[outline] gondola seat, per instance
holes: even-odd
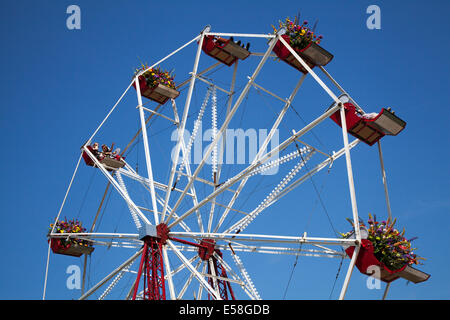
[[[214,37],[216,36],[208,35],[204,39],[202,49],[206,54],[227,65],[230,66],[235,63],[238,59],[245,60],[251,53],[246,49],[241,47],[230,39],[225,39]]]
[[[369,117],[358,110],[353,103],[349,101],[344,103],[347,132],[371,146],[386,135],[397,135],[406,127],[406,122],[397,116],[390,110],[383,108],[379,113]],[[342,128],[340,110],[338,110],[329,117]],[[334,103],[330,108],[334,106]]]

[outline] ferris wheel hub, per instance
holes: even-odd
[[[147,237],[157,237],[157,233],[156,226],[149,224],[143,224],[138,230],[139,234],[139,238],[142,240]]]
[[[147,238],[154,238],[158,240],[158,242],[164,245],[169,237],[169,230],[167,225],[163,223],[160,223],[160,224],[156,226],[148,224],[143,225],[139,229],[139,236],[141,240],[145,240]]]
[[[160,242],[163,246],[165,244],[169,237],[169,233],[170,231],[168,227],[165,223],[161,223],[156,226],[157,235],[157,239],[158,237]]]
[[[200,243],[200,246],[198,252],[200,258],[205,261],[205,260],[209,260],[210,257],[212,257],[215,251],[215,241],[212,239],[202,239]]]

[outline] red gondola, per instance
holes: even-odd
[[[139,84],[141,92],[141,95],[147,98],[160,104],[164,104],[170,99],[174,99],[179,96],[180,92],[174,89],[159,83],[156,87],[152,87],[148,86],[146,81],[143,76],[139,76]],[[136,90],[136,85],[134,81],[133,86]]]
[[[82,244],[77,243],[76,240],[74,240],[66,244],[64,244],[65,241],[61,239],[56,238],[52,238],[51,240],[50,238],[50,246],[52,250],[53,253],[58,254],[66,255],[70,256],[79,257],[84,254],[88,254],[88,255],[92,253],[94,249],[94,247],[88,245]]]
[[[113,170],[121,168],[125,166],[125,163],[120,159],[124,158],[119,155],[118,155],[113,158],[109,157],[98,157],[99,162],[105,166],[107,170]],[[86,152],[87,151],[83,151],[82,156],[87,166],[97,167],[95,163],[89,156]],[[93,154],[95,154],[93,149],[92,146],[87,146],[87,149]]]
[[[251,53],[246,49],[241,47],[230,39],[226,39],[220,38],[210,35],[204,37],[202,49],[206,54],[227,65],[227,66],[231,66],[238,59],[243,60],[247,58]]]
[[[353,103],[349,101],[344,103],[347,130],[350,134],[371,146],[378,141],[385,135],[397,135],[405,128],[406,122],[399,118],[391,111],[384,108],[377,114],[372,117],[368,117],[358,110]],[[342,126],[340,112],[339,110],[329,117],[340,126]],[[346,97],[346,95],[341,95],[339,99]]]
[[[311,69],[317,66],[324,66],[330,62],[333,58],[333,55],[314,42],[312,42],[302,50],[294,49],[297,54],[302,58]],[[278,57],[283,61],[287,63],[295,68],[305,74],[308,72],[298,60],[294,56],[284,44],[280,40],[274,46],[273,50]],[[287,43],[291,43],[288,35],[282,35],[282,37]]]
[[[399,278],[403,278],[409,281],[416,283],[422,282],[428,280],[429,275],[408,265],[405,265],[401,268],[397,270],[391,270],[376,258],[373,252],[373,247],[372,242],[366,239],[362,239],[359,253],[355,264],[360,272],[367,275],[371,275],[374,270],[372,266],[378,267],[380,271],[380,280],[389,283]],[[352,257],[355,249],[353,246],[347,248],[345,251],[350,258]]]

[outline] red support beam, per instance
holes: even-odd
[[[133,299],[135,301],[139,285],[141,275],[144,274],[143,289],[143,300],[166,300],[165,291],[164,268],[162,253],[162,245],[159,238],[151,237],[146,237],[144,240],[144,247],[136,281],[134,289]]]
[[[215,246],[215,241],[211,239],[204,239],[199,243],[191,242],[186,240],[170,237],[169,236],[170,231],[165,224],[162,223],[156,227],[157,231],[157,236],[151,236],[148,235],[143,238],[144,245],[136,281],[134,285],[133,300],[136,299],[142,275],[143,279],[142,283],[144,300],[166,300],[165,290],[164,267],[162,252],[162,247],[168,239],[179,243],[196,247],[200,258],[205,261],[212,259],[215,275],[222,278],[228,278],[225,268],[222,266],[214,256],[215,252],[222,258],[222,253]],[[221,279],[214,281],[212,277],[209,277],[208,281],[212,288],[215,288],[215,282],[220,295],[223,300],[236,300],[229,281]],[[208,273],[212,275],[212,270],[210,270],[210,265],[208,262]]]

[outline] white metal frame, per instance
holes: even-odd
[[[239,283],[250,299],[259,299],[260,297],[236,252],[251,252],[329,257],[343,257],[342,253],[326,246],[355,245],[356,249],[349,265],[339,298],[344,299],[359,250],[361,236],[359,230],[359,221],[350,150],[358,144],[359,139],[349,143],[345,121],[342,121],[343,148],[326,159],[311,170],[279,191],[266,207],[271,205],[315,174],[345,154],[348,182],[353,218],[355,225],[355,239],[320,238],[304,236],[298,237],[239,233],[243,230],[244,223],[256,216],[245,215],[236,225],[240,228],[230,228],[221,233],[217,232],[239,196],[250,176],[277,153],[285,149],[334,113],[339,109],[342,119],[345,119],[343,103],[323,81],[289,45],[280,35],[221,33],[211,32],[208,26],[196,37],[154,64],[149,69],[159,64],[194,42],[199,42],[193,68],[189,81],[182,84],[189,84],[188,91],[181,119],[179,118],[175,101],[171,100],[174,113],[173,119],[143,106],[140,90],[136,90],[142,137],[145,153],[147,177],[139,176],[129,165],[117,171],[118,182],[94,156],[87,147],[122,99],[133,83],[139,88],[138,77],[143,71],[136,76],[96,130],[87,141],[82,150],[86,152],[128,205],[137,228],[142,224],[152,224],[144,211],[153,212],[153,221],[155,225],[165,222],[171,230],[179,224],[185,231],[171,231],[169,235],[175,237],[190,238],[198,242],[202,239],[214,239],[221,250],[230,252],[241,275],[236,272],[225,261],[219,259],[232,277],[227,280]],[[215,85],[202,77],[198,70],[203,40],[205,35],[244,37],[269,39],[269,45],[265,53],[253,56],[261,57],[258,65],[234,103],[233,102],[237,66],[236,62],[230,91],[216,87],[229,95],[225,120],[206,151],[202,160],[192,174],[182,135],[186,125],[196,79],[211,85]],[[279,100],[284,101],[284,105],[269,134],[250,165],[220,186],[216,186],[211,194],[198,201],[194,182],[201,181],[199,174],[206,162],[207,158],[217,145],[220,138],[248,92],[252,86],[262,90]],[[259,85],[255,81],[277,41],[281,41],[336,104],[300,130],[294,131],[291,136],[272,150],[265,152],[268,143],[284,117],[306,76],[303,75],[287,99],[283,99]],[[206,264],[203,262],[203,272],[197,271],[202,264],[201,260],[194,266],[196,258],[188,259],[183,253],[197,250],[168,240],[163,249],[163,255],[167,280],[171,299],[178,299],[182,297],[194,277],[199,281],[199,298],[205,288],[214,298],[221,298],[204,278],[211,277],[216,281],[218,275],[205,275]],[[144,111],[150,112],[176,124],[179,130],[175,156],[167,184],[155,181],[153,175],[150,148]],[[137,234],[103,233],[57,234],[52,232],[51,237],[82,238],[99,245],[134,248],[139,249],[141,243]],[[126,190],[122,175],[138,181],[149,191],[153,209],[144,208],[136,205]],[[80,299],[85,299],[115,276],[114,284],[141,253],[140,249],[130,258],[82,295]],[[230,191],[234,193],[219,221],[215,228],[212,224],[216,197],[225,191]],[[184,166],[187,171],[182,175],[187,179],[187,183],[183,189],[172,188],[180,152],[183,156]],[[182,269],[188,269],[192,274],[178,293],[171,278]],[[193,232],[183,221],[197,211],[200,232]],[[208,203],[212,204],[209,215],[206,232],[198,210]],[[182,213],[176,212],[186,195],[193,199],[193,206]],[[172,269],[167,256],[170,251],[182,262],[180,267]],[[346,93],[324,68],[319,68],[341,93]],[[380,144],[379,146],[387,203],[390,210]],[[170,207],[168,202],[175,191],[179,195],[174,205]],[[155,189],[166,191],[164,198],[157,195]],[[229,189],[238,181],[239,185],[236,190]],[[312,247],[299,248],[299,243]],[[70,188],[71,183],[63,202],[63,206]],[[216,172],[220,176],[220,164]]]

